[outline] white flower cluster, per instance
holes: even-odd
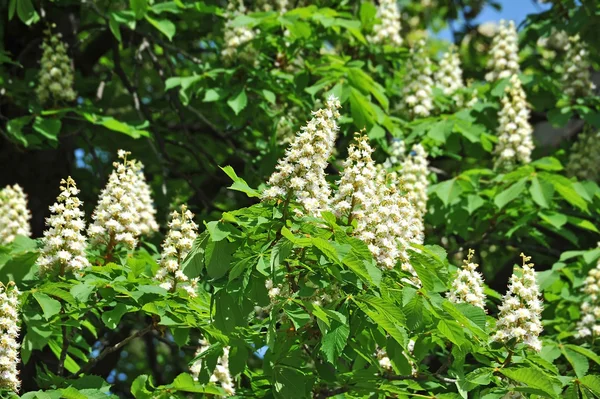
[[[499,29],[492,42],[492,47],[490,51],[491,55],[486,67],[490,70],[485,76],[487,81],[493,81],[510,77],[520,72],[519,59],[519,52],[518,37],[514,21],[509,22],[501,19]]]
[[[85,253],[87,245],[86,239],[83,233],[85,228],[84,213],[80,208],[82,203],[77,196],[79,192],[73,179],[69,177],[65,180],[61,180],[60,193],[55,203],[49,208],[52,214],[46,221],[47,228],[42,239],[43,247],[38,261],[40,276],[53,272],[57,272],[62,275],[67,272],[79,273],[90,264]]]
[[[421,144],[417,144],[413,146],[411,151],[402,163],[401,176],[402,184],[407,193],[409,199],[421,216],[425,215],[427,208],[427,202],[428,198],[427,191],[429,183],[428,178],[429,173],[428,168],[427,153]]]
[[[393,371],[393,367],[390,359],[387,354],[386,350],[383,348],[379,348],[376,352],[376,357],[378,361],[380,367],[386,371],[390,372]]]
[[[563,69],[562,82],[563,92],[571,98],[580,97],[586,97],[593,94],[595,87],[591,80],[589,53],[585,45],[580,39],[579,35],[569,38]]]
[[[143,173],[143,164],[138,161],[132,167],[137,177],[134,183],[134,192],[136,195],[137,201],[135,202],[135,206],[139,220],[139,227],[142,235],[150,235],[159,230],[159,226],[156,220],[156,210],[154,206],[151,190]]]
[[[577,140],[573,145],[571,149],[566,167],[566,171],[569,176],[575,176],[581,180],[588,180],[600,182],[600,168],[597,167],[600,165],[600,132],[594,131],[591,127],[586,126],[583,131],[578,135]]]
[[[262,11],[268,12],[272,11],[276,11],[281,14],[285,14],[288,10],[290,0],[256,0],[256,9]]]
[[[268,182],[269,188],[264,191],[262,196],[264,200],[282,198],[293,195],[310,216],[319,216],[322,211],[328,209],[331,190],[325,178],[325,169],[329,158],[333,150],[338,128],[336,121],[340,116],[338,110],[341,106],[339,101],[336,97],[332,96],[327,100],[326,107],[313,113],[313,117],[295,138],[286,151],[285,157],[279,160],[275,171],[271,176]],[[297,210],[300,215],[302,211]]]
[[[240,51],[240,47],[254,39],[256,32],[247,26],[233,26],[233,22],[238,16],[246,14],[247,10],[242,0],[233,0],[228,3],[227,10],[225,17],[227,20],[224,29],[224,38],[225,44],[222,53],[222,57],[226,60],[234,60]]]
[[[454,303],[467,303],[485,309],[485,298],[483,283],[483,277],[477,270],[478,264],[471,262],[474,255],[474,250],[470,249],[467,259],[463,261],[463,266],[457,273],[456,277],[452,283],[451,290],[447,295],[448,299]]]
[[[20,344],[18,343],[19,327],[19,316],[18,312],[19,306],[19,301],[18,297],[20,293],[12,281],[5,286],[0,283],[0,389],[7,389],[17,393],[21,384],[18,378],[18,371]]]
[[[280,116],[277,122],[276,129],[276,140],[279,145],[287,145],[292,142],[295,136],[295,132],[294,127],[298,124],[298,120],[294,115],[300,112],[299,107],[293,107]]]
[[[164,240],[160,263],[160,267],[156,275],[157,280],[161,282],[160,286],[168,290],[174,290],[178,287],[182,288],[192,297],[198,296],[196,291],[198,279],[189,279],[183,272],[180,265],[189,253],[197,236],[198,225],[193,221],[194,214],[183,204],[180,212],[175,211],[171,214],[172,218],[169,224],[169,230]]]
[[[0,191],[0,245],[6,245],[12,242],[17,235],[31,236],[31,230],[29,222],[31,218],[31,214],[27,206],[27,196],[19,185],[16,184],[12,186],[7,186]]]
[[[140,184],[141,174],[141,163],[126,158],[131,153],[120,149],[117,156],[123,161],[112,163],[115,168],[109,177],[106,187],[102,190],[98,204],[92,216],[94,222],[88,229],[89,237],[95,242],[107,245],[108,250],[112,251],[115,245],[121,243],[133,249],[137,244],[138,239],[144,229],[156,230],[158,226],[154,220],[154,210],[147,207],[152,208],[151,199],[143,199],[149,196],[144,190],[145,181]],[[145,219],[141,220],[143,214]]]
[[[380,0],[377,12],[377,17],[381,22],[373,27],[373,35],[368,36],[367,39],[374,44],[389,44],[397,47],[401,46],[403,41],[400,35],[401,25],[401,17],[396,0]]]
[[[528,164],[531,160],[531,153],[534,147],[532,136],[532,128],[529,122],[530,111],[527,102],[525,93],[522,87],[520,79],[517,75],[513,75],[510,79],[510,84],[506,89],[505,95],[502,99],[502,108],[499,113],[498,142],[494,151],[496,156],[495,165],[496,168],[510,170],[515,164],[519,163]]]
[[[375,181],[377,177],[377,170],[374,162],[371,156],[373,150],[368,142],[368,137],[365,135],[357,134],[355,141],[348,148],[348,156],[343,163],[344,168],[340,179],[337,183],[338,189],[332,201],[332,208],[337,217],[347,217],[349,223],[353,220],[357,220],[358,225],[356,231],[359,234],[365,231],[366,227],[365,218],[377,204],[377,190],[375,185]]]
[[[71,60],[67,54],[67,46],[61,39],[61,33],[53,35],[47,30],[47,35],[42,45],[43,52],[41,60],[41,68],[39,74],[39,83],[36,89],[36,93],[40,103],[45,103],[50,100],[57,101],[73,101],[76,97],[76,93],[73,88],[74,78],[74,73]]]
[[[433,85],[431,62],[425,51],[425,40],[420,40],[410,51],[410,57],[407,64],[404,78],[403,97],[404,97],[402,106],[410,118],[428,117],[433,109],[432,91]]]
[[[439,67],[435,74],[435,85],[440,88],[446,96],[452,96],[459,108],[462,104],[462,98],[459,96],[455,96],[456,92],[464,87],[461,64],[460,59],[455,47],[453,45],[448,52],[446,52],[440,62]]]
[[[281,293],[281,285],[279,285],[275,286],[273,280],[269,279],[268,278],[265,282],[265,287],[268,291],[268,295],[271,300],[275,300]]]
[[[521,278],[514,274],[511,277],[508,292],[503,296],[502,305],[499,306],[499,319],[496,324],[496,331],[492,338],[493,341],[507,342],[512,339],[515,339],[517,343],[522,342],[534,350],[540,352],[542,345],[539,336],[543,329],[541,323],[542,301],[540,298],[540,293],[532,263],[528,263],[531,258],[521,254],[523,260],[522,273]]]
[[[217,384],[226,392],[226,397],[234,396],[236,391],[234,382],[229,370],[229,355],[230,347],[223,347],[223,354],[218,358],[216,367],[210,378],[210,382]],[[199,374],[202,369],[202,359],[199,359],[190,366],[190,371],[195,381],[198,381]],[[208,342],[204,340],[200,340],[200,345],[195,355],[198,356],[209,348]]]
[[[596,337],[600,336],[600,261],[598,261],[597,266],[589,271],[584,284],[583,291],[586,295],[585,299],[580,308],[582,316],[580,321],[577,324],[576,338],[584,338],[590,336]]]
[[[383,167],[387,169],[392,169],[401,164],[401,163],[405,156],[406,149],[405,142],[395,138],[392,142],[391,147],[389,151],[389,155],[384,162]]]
[[[357,235],[359,239],[366,243],[377,262],[382,268],[391,269],[400,261],[402,270],[416,276],[416,274],[409,262],[409,257],[407,250],[410,244],[416,242],[419,230],[417,216],[414,208],[409,201],[397,188],[398,183],[396,174],[387,174],[383,169],[377,178],[376,184],[377,188],[377,201],[365,217],[363,229]]]

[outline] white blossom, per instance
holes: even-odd
[[[139,218],[139,227],[142,235],[150,235],[160,229],[155,217],[156,211],[153,202],[150,186],[149,186],[143,173],[143,164],[139,161],[134,163],[133,168],[136,177],[133,188],[133,197],[138,199],[135,203],[136,212]]]
[[[62,35],[59,33],[52,35],[48,29],[42,45],[43,51],[41,61],[41,65],[39,73],[39,82],[36,91],[37,97],[42,104],[50,100],[57,101],[65,101],[69,102],[75,100],[76,94],[73,88],[74,76],[72,61],[67,53],[67,45],[62,40]]]
[[[137,211],[139,195],[136,185],[138,179],[136,161],[126,159],[130,152],[119,150],[118,155],[122,162],[113,162],[114,169],[110,176],[107,184],[100,194],[99,202],[92,216],[93,222],[88,229],[88,235],[93,242],[105,244],[110,253],[115,245],[121,243],[132,249],[137,245],[138,239],[142,232],[140,216]]]
[[[12,281],[5,286],[0,282],[0,389],[7,389],[16,393],[19,389],[21,382],[18,377],[18,370],[20,347],[18,342],[19,330],[19,301],[18,297],[20,293]]]
[[[384,269],[393,269],[397,262],[401,262],[401,269],[415,277],[417,276],[409,261],[408,249],[411,243],[416,243],[418,231],[415,210],[406,196],[402,195],[398,188],[398,179],[395,173],[386,174],[385,170],[381,170],[377,177],[375,182],[377,189],[377,200],[374,205],[368,209],[364,217],[364,226],[356,234],[358,238],[365,242],[380,267]]]
[[[567,50],[563,67],[562,84],[564,94],[573,99],[580,97],[586,97],[593,94],[595,86],[591,80],[589,52],[586,45],[581,40],[578,34],[570,38],[565,50]]]
[[[433,109],[432,91],[433,85],[431,62],[425,51],[425,40],[420,40],[411,48],[404,78],[403,97],[402,107],[410,118],[428,117]]]
[[[485,298],[483,283],[483,277],[477,270],[478,264],[472,262],[472,258],[474,255],[474,250],[470,249],[467,259],[463,261],[463,267],[459,269],[455,278],[452,282],[451,290],[447,295],[448,299],[454,303],[468,303],[481,308],[481,309],[485,309]]]
[[[600,182],[600,168],[597,166],[600,165],[600,132],[594,130],[587,125],[578,136],[576,141],[571,148],[568,161],[566,167],[566,171],[569,176],[574,176],[581,180],[588,180]]]
[[[353,220],[357,220],[358,225],[355,232],[359,234],[366,229],[365,218],[372,208],[377,206],[377,190],[375,184],[375,180],[377,176],[377,170],[374,162],[371,156],[373,150],[369,144],[367,135],[356,134],[355,143],[350,144],[348,151],[348,157],[343,163],[344,168],[340,179],[337,183],[338,189],[332,201],[332,209],[338,218],[343,216],[348,218],[349,223]]]
[[[405,142],[398,139],[394,139],[389,150],[388,149],[389,155],[383,163],[383,167],[387,169],[392,169],[400,165],[405,156],[406,149]]]
[[[66,272],[78,273],[90,265],[85,252],[87,245],[86,239],[83,233],[85,229],[84,213],[81,209],[82,203],[77,196],[79,192],[73,179],[69,176],[66,180],[61,180],[60,193],[55,203],[50,208],[51,216],[45,220],[47,228],[42,239],[43,245],[40,256],[37,261],[41,275],[53,272],[57,272],[62,275]]]
[[[367,37],[368,41],[374,44],[388,44],[397,47],[401,46],[403,41],[400,35],[401,25],[401,16],[398,7],[397,0],[380,0],[376,15],[380,22],[373,27],[373,34]]]
[[[423,244],[424,238],[424,224],[423,219],[427,209],[427,202],[428,198],[427,191],[429,185],[428,174],[429,176],[427,154],[421,144],[417,144],[412,147],[411,153],[404,159],[400,173],[401,175],[401,183],[411,204],[414,206],[416,214],[415,221],[418,231],[414,241],[418,244]]]
[[[233,26],[233,21],[239,16],[247,14],[247,10],[242,0],[233,0],[228,2],[227,10],[225,14],[226,21],[224,29],[224,47],[221,53],[223,58],[227,61],[232,61],[240,54],[242,46],[251,41],[255,38],[257,32],[246,26]]]
[[[217,384],[225,391],[226,397],[235,396],[235,384],[229,370],[229,357],[230,347],[228,346],[223,348],[223,354],[218,358],[216,366],[210,378],[210,382]],[[202,369],[203,365],[202,359],[199,359],[190,366],[190,371],[195,381],[198,381],[198,376]],[[198,356],[208,349],[210,346],[208,342],[204,340],[199,341],[200,346],[196,352],[196,356]]]
[[[31,213],[28,208],[27,203],[27,196],[19,185],[16,184],[12,186],[7,186],[0,191],[0,245],[6,245],[14,241],[16,235],[31,236],[31,230],[30,225]]]
[[[197,296],[197,278],[189,279],[182,271],[181,265],[192,248],[194,242],[197,237],[197,232],[198,226],[193,220],[194,215],[185,205],[181,205],[181,212],[174,211],[171,215],[171,220],[169,223],[169,230],[163,243],[161,258],[159,263],[160,267],[155,278],[161,283],[160,286],[166,289],[173,291],[178,287],[183,289],[192,297]]]
[[[576,333],[576,337],[583,338],[591,336],[596,337],[600,336],[600,259],[595,268],[592,268],[588,273],[582,290],[585,295],[584,300],[580,308],[581,314],[581,318],[577,324]]]
[[[457,107],[462,106],[462,99],[459,95],[455,95],[458,91],[464,87],[461,64],[460,59],[455,47],[453,45],[448,52],[446,52],[440,62],[439,67],[435,74],[435,85],[441,89],[446,96],[451,96],[455,102]]]
[[[330,200],[330,187],[325,178],[325,168],[333,150],[338,128],[336,121],[340,116],[338,110],[340,106],[339,100],[332,95],[327,102],[326,107],[313,113],[313,117],[299,132],[286,151],[285,157],[279,160],[275,171],[268,181],[269,188],[264,191],[262,195],[263,200],[286,198],[290,195],[297,200],[307,213],[312,216],[319,216],[322,211],[328,209]],[[304,213],[298,209],[299,214]]]
[[[533,263],[528,263],[531,258],[521,254],[523,260],[522,273],[521,277],[514,274],[511,276],[509,288],[507,292],[503,297],[502,303],[499,307],[499,318],[496,324],[496,331],[492,338],[493,341],[507,342],[512,339],[515,339],[517,343],[524,343],[532,349],[539,352],[542,346],[539,336],[543,329],[541,322],[541,314],[543,306],[533,267]]]
[[[518,53],[519,53],[518,37],[514,21],[509,21],[501,20],[498,31],[492,42],[492,47],[490,51],[491,55],[487,65],[489,71],[486,75],[486,81],[493,81],[510,77],[520,72],[519,59]]]
[[[531,162],[531,153],[534,147],[532,136],[532,128],[529,122],[530,111],[527,102],[525,93],[522,87],[520,79],[517,75],[513,75],[510,79],[510,85],[505,89],[505,93],[502,99],[502,108],[499,113],[498,142],[494,150],[495,158],[495,168],[509,170],[518,163],[525,164]]]
[[[256,0],[256,9],[259,11],[263,11],[268,12],[275,11],[281,14],[285,14],[287,12],[290,5],[290,0]]]

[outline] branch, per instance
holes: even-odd
[[[154,325],[150,325],[137,331],[120,342],[111,347],[107,348],[103,351],[95,358],[91,360],[78,371],[73,377],[88,373],[98,362],[108,355],[120,349],[126,345],[131,341],[136,338],[141,337],[148,333],[154,329]]]

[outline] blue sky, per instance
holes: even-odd
[[[500,0],[498,1],[502,6],[502,10],[498,11],[490,6],[485,7],[478,17],[475,20],[476,23],[481,23],[489,21],[498,21],[501,19],[514,20],[517,26],[523,21],[528,14],[537,13],[548,9],[552,6],[548,4],[540,4],[531,0]],[[452,40],[450,30],[448,29],[441,31],[438,35],[438,37],[449,40]]]

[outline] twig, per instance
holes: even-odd
[[[137,331],[120,342],[111,347],[107,348],[103,351],[95,358],[91,360],[78,371],[75,375],[75,377],[84,374],[88,373],[98,362],[108,355],[118,350],[126,345],[131,341],[136,338],[141,337],[148,333],[154,329],[154,325],[150,325]]]

